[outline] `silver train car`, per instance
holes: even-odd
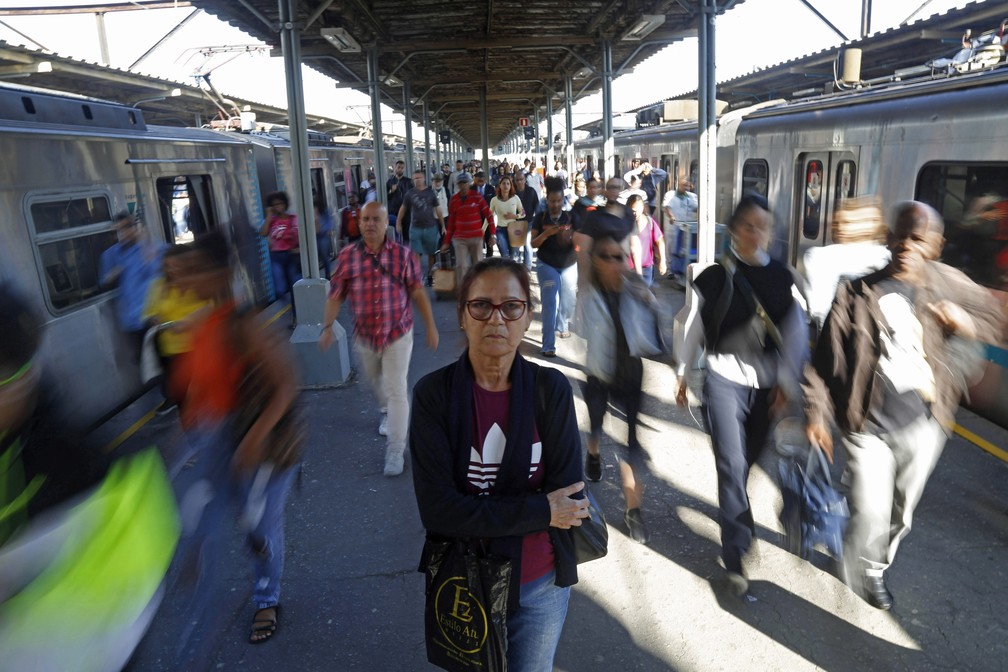
[[[829,222],[843,198],[875,194],[888,206],[911,198],[932,204],[945,218],[947,243],[942,258],[984,286],[1008,309],[1008,137],[1004,101],[1008,99],[1008,65],[993,69],[937,78],[930,77],[791,102],[778,101],[725,114],[718,129],[716,221],[726,223],[732,206],[746,192],[765,194],[775,215],[773,252],[802,270],[802,258],[808,247],[833,243]],[[697,171],[696,124],[684,123],[619,134],[615,141],[619,169],[626,170],[632,158],[648,160],[677,176],[692,177]],[[1008,356],[1007,333],[1000,343],[986,344],[987,368],[983,378],[971,391],[970,406],[1003,426],[1008,426]],[[598,141],[577,144],[579,155],[600,155]]]
[[[6,214],[0,226],[0,279],[20,287],[47,322],[42,356],[83,422],[98,423],[127,405],[143,391],[135,364],[129,360],[115,321],[116,290],[103,289],[99,282],[100,255],[116,241],[113,218],[118,211],[130,210],[145,224],[144,235],[159,243],[183,242],[206,230],[222,230],[240,259],[234,284],[252,301],[268,301],[272,294],[265,243],[254,230],[263,215],[252,149],[247,141],[206,130],[147,126],[140,110],[103,101],[5,84],[0,87],[0,149],[5,159],[0,168],[0,203]]]

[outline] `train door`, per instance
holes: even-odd
[[[792,240],[790,262],[795,265],[809,247],[826,245],[831,241],[827,224],[832,218],[832,213],[843,199],[856,196],[856,161],[853,153],[845,151],[831,152],[813,152],[799,155],[795,200],[796,223]]]
[[[190,242],[198,235],[217,228],[217,217],[214,209],[211,179],[209,175],[178,175],[157,178],[155,183],[160,221],[166,240],[178,244]]]
[[[320,199],[323,210],[328,207],[329,200],[326,188],[326,181],[324,173],[324,167],[310,168],[310,179],[312,198],[313,204]]]
[[[679,159],[678,155],[670,154],[663,154],[660,158],[659,167],[667,173],[668,177],[664,185],[658,200],[658,213],[652,213],[653,216],[657,216],[664,230],[667,218],[664,207],[660,207],[664,202],[665,194],[670,191],[674,191],[677,187],[679,178]],[[670,235],[666,231],[665,236]]]

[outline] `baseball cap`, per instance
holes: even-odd
[[[469,173],[465,172],[460,172],[456,178],[456,183],[472,183],[472,177]]]

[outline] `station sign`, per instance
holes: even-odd
[[[535,129],[529,126],[523,128],[524,135],[524,139],[529,140],[533,140],[535,137]]]
[[[519,126],[524,128],[526,127],[530,127],[530,119],[527,117],[522,117],[518,119],[518,124]]]
[[[442,144],[446,144],[450,143],[451,139],[451,135],[450,131],[440,131],[440,141]]]

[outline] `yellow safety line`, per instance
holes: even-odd
[[[143,416],[103,448],[105,453],[109,453],[115,450],[137,432],[144,425],[154,417],[158,408],[156,407]],[[290,310],[291,306],[289,304],[281,310],[277,312],[264,326],[269,326],[280,317]]]
[[[103,448],[105,453],[110,453],[127,440],[156,415],[157,407],[148,412]]]
[[[955,433],[969,441],[1003,461],[1008,462],[1008,452],[1000,448],[960,425],[956,424],[953,429]]]
[[[290,310],[291,306],[289,304],[282,309],[282,310],[278,312],[266,322],[264,326],[268,326],[270,325],[283,315]]]

